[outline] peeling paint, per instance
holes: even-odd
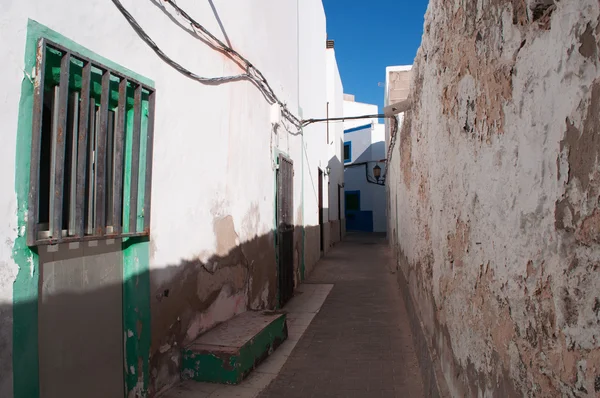
[[[600,46],[598,35],[600,4],[595,0],[568,1],[538,0],[494,0],[489,2],[431,1],[425,19],[425,35],[414,64],[411,91],[414,107],[406,114],[387,174],[389,200],[397,207],[390,215],[391,240],[430,348],[441,361],[441,379],[453,396],[486,397],[530,396],[595,396],[600,367],[600,273],[600,139]]]

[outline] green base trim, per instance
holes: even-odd
[[[149,362],[151,344],[150,281],[149,268],[149,260],[150,246],[148,237],[130,238],[123,242],[123,270],[124,274],[123,293],[123,324],[125,340],[125,385],[128,397],[148,397],[150,379]]]
[[[182,376],[184,380],[193,380],[201,382],[206,382],[235,385],[241,383],[248,374],[254,369],[287,339],[288,334],[285,314],[282,314],[236,352],[231,354],[217,354],[207,351],[195,351],[188,349],[183,349]]]
[[[40,396],[39,375],[38,307],[39,262],[37,252],[28,247],[26,241],[26,231],[29,189],[30,185],[30,163],[33,111],[34,87],[30,77],[23,78],[22,83],[16,141],[15,180],[15,188],[17,203],[17,234],[13,247],[12,257],[18,267],[18,272],[13,287],[13,397],[18,398],[36,398]],[[37,41],[41,36],[41,32],[29,22],[25,46],[24,70],[29,74],[34,70],[36,63]]]
[[[133,78],[150,87],[154,87],[154,82],[90,51],[58,33],[35,21],[29,19],[25,47],[24,69],[25,77],[22,82],[16,141],[15,188],[17,203],[17,233],[13,247],[12,257],[19,269],[13,287],[13,382],[14,398],[38,398],[40,394],[39,372],[38,312],[39,262],[36,248],[30,248],[26,243],[26,220],[30,182],[31,141],[33,116],[34,86],[32,79],[35,74],[37,47],[40,38],[46,38],[77,53],[101,63],[122,74]],[[124,375],[128,397],[146,397],[149,383],[150,319],[149,243],[147,238],[123,241],[124,270],[123,301],[125,342],[126,364]],[[140,187],[142,187],[144,179],[140,179]],[[143,151],[140,160],[146,155]],[[132,365],[135,373],[130,372]],[[129,331],[133,333],[131,338]]]

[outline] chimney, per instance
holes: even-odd
[[[333,49],[334,47],[334,40],[326,40],[326,48],[329,49]]]

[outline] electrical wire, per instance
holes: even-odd
[[[192,72],[175,61],[164,53],[127,10],[119,0],[111,0],[136,32],[161,59],[184,75],[201,83],[213,85],[242,80],[250,80],[255,84],[271,104],[277,104],[281,109],[282,116],[300,130],[304,127],[314,123],[332,121],[341,121],[362,119],[385,118],[384,114],[318,119],[301,120],[292,113],[284,102],[279,99],[261,71],[254,66],[249,60],[231,47],[225,44],[199,23],[195,20],[172,0],[162,0],[173,8],[192,28],[196,33],[200,32],[211,47],[228,55],[244,69],[245,73],[233,76],[215,77],[202,77]],[[397,131],[397,119],[394,125]]]
[[[397,137],[399,126],[399,121],[397,116],[387,116],[383,114],[378,114],[376,115],[368,115],[348,117],[331,118],[321,119],[308,119],[302,121],[304,127],[313,123],[332,121],[339,121],[363,119],[382,118],[389,118],[391,123],[390,142],[387,153],[386,159],[381,160],[387,164],[386,166],[385,173],[382,177],[380,182],[374,182],[369,180],[368,169],[367,172],[367,181],[374,184],[381,185],[385,185],[385,182],[387,175],[388,168],[391,162],[393,151]],[[361,166],[364,164],[363,163],[356,164],[345,166],[346,167]],[[367,168],[366,164],[363,165]]]
[[[365,166],[365,171],[366,181],[371,184],[382,186],[385,186],[385,179],[387,172],[387,167],[386,167],[384,175],[379,178],[379,180],[369,174],[369,164],[373,164],[373,163],[377,165],[381,161],[367,161],[369,162],[354,163],[344,166],[344,169],[360,167]]]
[[[302,121],[298,118],[288,109],[286,104],[279,99],[260,70],[255,67],[250,61],[232,48],[224,43],[206,29],[206,28],[196,21],[172,0],[163,0],[168,4],[191,25],[193,29],[201,32],[218,48],[236,58],[244,67],[249,78],[255,82],[272,103],[278,104],[281,108],[282,116],[289,120],[292,124],[298,128],[302,128]]]
[[[131,14],[127,11],[119,0],[112,0],[115,5],[123,15],[136,32],[161,59],[181,73],[192,79],[205,84],[218,84],[228,82],[237,81],[251,78],[247,73],[234,76],[218,77],[208,78],[210,77],[202,77],[190,71],[175,61],[163,52],[158,46],[146,33]]]
[[[391,161],[393,152],[393,148],[394,148],[398,133],[399,127],[399,121],[397,116],[393,116],[389,118],[391,119],[392,125],[390,136],[390,144],[388,148],[387,159],[388,163]]]
[[[384,184],[386,179],[389,167],[390,167],[394,148],[398,133],[399,127],[399,121],[397,116],[391,116],[390,119],[391,123],[392,123],[390,135],[390,142],[388,148],[386,159],[386,168],[385,173],[383,178]]]
[[[270,103],[280,105],[282,116],[291,122],[296,128],[301,129],[302,125],[301,121],[297,118],[277,96],[260,70],[254,67],[246,58],[230,47],[225,44],[192,18],[172,0],[163,0],[173,7],[177,13],[181,15],[190,25],[196,32],[199,31],[205,36],[207,41],[217,50],[224,52],[241,63],[245,73],[239,75],[220,77],[202,77],[192,72],[181,65],[164,53],[127,10],[119,0],[111,0],[136,32],[159,57],[168,64],[186,76],[201,83],[213,85],[242,80],[249,80],[253,82],[265,96]]]

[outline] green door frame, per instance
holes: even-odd
[[[105,65],[118,72],[135,79],[150,87],[154,87],[154,82],[90,51],[58,33],[35,21],[28,20],[24,65],[25,77],[22,82],[17,133],[15,175],[18,227],[13,247],[13,258],[19,269],[13,288],[13,380],[14,398],[36,398],[40,396],[39,373],[38,319],[39,262],[37,248],[26,246],[26,219],[30,181],[30,163],[36,59],[39,39],[45,38]],[[131,238],[122,240],[123,260],[123,306],[124,366],[125,396],[144,397],[148,396],[149,380],[149,361],[151,338],[150,307],[149,238]],[[140,150],[140,164],[145,165],[145,152]],[[126,158],[125,173],[131,173],[130,162]],[[146,172],[140,166],[140,173]],[[124,221],[129,218],[124,213]]]

